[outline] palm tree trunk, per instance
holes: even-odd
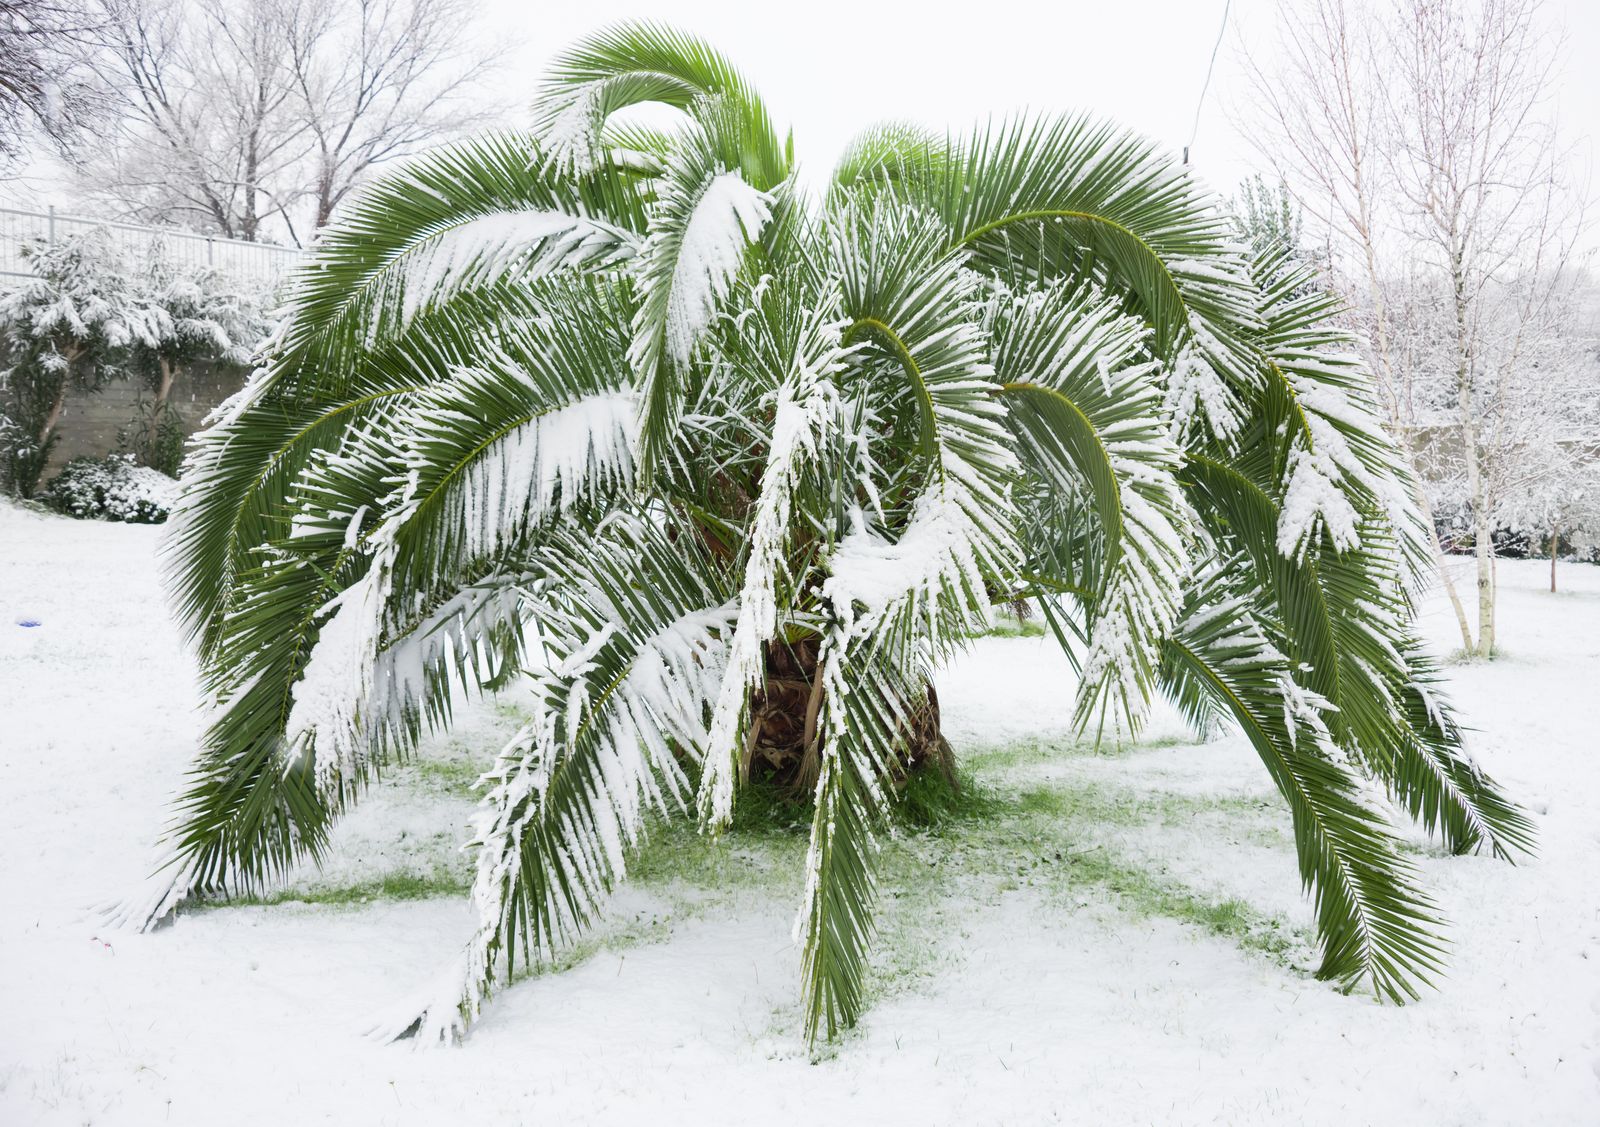
[[[817,724],[824,696],[822,670],[818,662],[818,639],[810,638],[788,643],[773,641],[766,645],[765,685],[750,692],[750,724],[741,758],[741,778],[767,781],[797,794],[809,794],[815,785],[820,767],[823,736]],[[929,683],[924,698],[909,708],[894,772],[901,780],[930,767],[939,770],[954,787],[953,750],[941,734],[940,713],[936,689]]]

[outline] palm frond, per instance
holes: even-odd
[[[371,184],[320,237],[314,259],[296,272],[291,282],[290,313],[268,353],[273,368],[324,389],[340,380],[361,352],[402,332],[414,317],[461,291],[509,279],[526,281],[568,269],[601,269],[627,260],[640,253],[646,223],[645,198],[628,176],[605,172],[577,181],[549,172],[530,137],[491,135],[444,147]]]
[[[757,346],[745,355],[747,375],[781,380],[775,392],[767,457],[758,492],[743,533],[745,552],[737,622],[729,649],[727,667],[710,726],[699,800],[702,822],[725,827],[732,813],[734,766],[740,741],[736,735],[748,714],[749,691],[764,677],[765,646],[778,634],[780,605],[794,605],[794,592],[780,587],[793,584],[795,577],[785,574],[785,558],[792,539],[796,482],[842,420],[837,378],[850,354],[843,341],[842,325],[836,300],[816,310],[762,310],[748,320],[741,337]]]
[[[1186,542],[1189,515],[1176,476],[1181,454],[1166,430],[1158,365],[1140,359],[1145,331],[1142,322],[1119,314],[1114,304],[1095,289],[1077,293],[1058,287],[1019,297],[997,298],[991,329],[995,369],[1008,405],[1008,418],[1026,467],[1046,489],[1085,499],[1097,518],[1099,544],[1074,554],[1097,562],[1092,599],[1088,599],[1090,646],[1081,671],[1078,720],[1081,727],[1110,715],[1116,730],[1136,730],[1154,687],[1161,643],[1176,619],[1189,566]]]
[[[976,267],[1005,276],[1027,275],[1040,284],[1063,278],[1092,278],[1128,296],[1130,306],[1152,326],[1152,346],[1182,392],[1171,400],[1185,426],[1195,411],[1224,437],[1238,422],[1237,392],[1257,382],[1244,332],[1255,323],[1256,295],[1244,253],[1220,208],[1175,161],[1138,136],[1084,117],[1011,119],[982,129],[959,146],[954,159],[934,157],[949,173],[903,177],[909,193],[937,210],[951,228],[953,245],[967,253]]]
[[[580,175],[597,167],[603,154],[602,131],[616,112],[645,103],[658,103],[680,109],[696,119],[712,105],[739,117],[742,143],[725,151],[729,165],[760,189],[772,189],[788,175],[789,148],[779,143],[764,104],[748,82],[724,55],[699,38],[660,24],[635,23],[616,26],[583,39],[554,60],[535,106],[535,128],[552,163],[559,169]]]
[[[1302,881],[1314,897],[1324,958],[1318,974],[1352,988],[1365,982],[1379,995],[1396,1002],[1418,998],[1420,988],[1441,971],[1442,945],[1436,934],[1440,922],[1432,901],[1415,885],[1413,868],[1398,854],[1391,832],[1358,800],[1358,781],[1335,745],[1325,723],[1328,703],[1294,683],[1290,663],[1269,643],[1245,597],[1229,594],[1220,568],[1199,586],[1174,636],[1166,642],[1164,671],[1178,701],[1194,713],[1197,699],[1212,698],[1244,731],[1287,801],[1293,818]]]
[[[388,1037],[415,1035],[426,1041],[454,1040],[478,1014],[499,972],[514,977],[517,958],[536,963],[589,924],[603,899],[626,870],[626,851],[638,838],[646,810],[680,808],[688,794],[678,756],[705,745],[705,718],[720,685],[735,609],[706,558],[669,537],[649,519],[617,513],[591,532],[564,532],[548,538],[532,556],[532,568],[545,579],[530,595],[549,666],[533,680],[534,718],[500,753],[479,812],[473,899],[480,924],[464,952],[416,1007],[376,1032]]]
[[[907,728],[907,708],[918,692],[902,649],[859,642],[833,646],[822,658],[825,688],[821,764],[806,864],[806,884],[793,935],[802,946],[803,999],[806,1037],[813,1043],[821,1033],[831,1040],[843,1029],[854,1026],[862,1012],[867,955],[873,935],[872,910],[876,894],[874,826],[882,825],[887,814],[886,788],[889,763]]]
[[[753,186],[723,162],[714,129],[690,128],[658,183],[659,199],[652,215],[640,269],[641,300],[628,359],[641,379],[640,468],[647,477],[666,454],[682,391],[682,376],[719,300],[725,296],[751,242],[757,239],[773,214],[774,198]]]

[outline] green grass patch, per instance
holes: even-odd
[[[1108,838],[1160,827],[1216,826],[1218,839],[1246,837],[1283,853],[1292,872],[1292,848],[1281,823],[1286,815],[1269,801],[1254,796],[1195,794],[1149,789],[1117,776],[1045,778],[1027,768],[1095,754],[1079,745],[1035,738],[966,755],[955,787],[934,770],[918,774],[895,801],[895,828],[880,838],[878,925],[871,994],[891,995],[938,977],[969,955],[957,939],[977,912],[1016,890],[1033,889],[1057,910],[1068,911],[1089,890],[1137,917],[1168,918],[1289,965],[1291,953],[1314,945],[1314,936],[1235,897],[1213,894],[1189,886],[1155,862],[1125,856]],[[592,932],[529,973],[544,974],[576,966],[603,950],[619,951],[668,938],[674,927],[722,907],[769,899],[792,911],[801,892],[812,805],[768,784],[754,784],[741,789],[731,828],[718,838],[700,833],[691,818],[651,816],[629,860],[628,880],[657,901],[652,910],[608,917]],[[437,862],[419,872],[395,872],[346,884],[315,883],[215,902],[205,907],[298,903],[344,907],[468,894],[471,867],[443,834]],[[453,757],[417,761],[394,779],[396,784],[469,796],[482,768],[468,759]]]
[[[315,883],[259,893],[243,894],[223,899],[195,901],[195,909],[206,910],[224,907],[267,906],[291,903],[340,906],[360,906],[379,901],[403,902],[446,896],[465,896],[470,890],[470,875],[464,870],[454,871],[441,867],[427,873],[393,872],[368,880],[339,885]]]
[[[1020,620],[1011,614],[997,614],[989,629],[985,631],[983,636],[1009,638],[1026,638],[1045,637],[1047,630],[1045,624],[1037,619],[1032,618]]]

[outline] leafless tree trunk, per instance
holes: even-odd
[[[1552,524],[1550,531],[1549,555],[1550,559],[1550,592],[1555,593],[1557,589],[1557,557],[1559,537],[1559,529]]]
[[[427,144],[474,127],[493,116],[496,108],[468,100],[501,57],[501,50],[468,43],[464,34],[476,10],[470,0],[356,0],[338,7],[307,0],[284,0],[287,30],[285,63],[293,78],[299,112],[313,137],[308,193],[313,203],[313,228],[324,226],[342,201],[373,165],[414,152]]]

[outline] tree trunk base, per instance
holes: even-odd
[[[820,771],[822,735],[817,724],[823,692],[817,661],[818,640],[804,639],[793,643],[769,642],[766,647],[765,685],[750,691],[750,723],[740,761],[742,779],[772,784],[799,797],[812,794]],[[935,689],[929,684],[922,699],[911,704],[891,773],[900,784],[926,769],[938,770],[952,788],[959,791],[952,748],[941,732],[939,703]]]

